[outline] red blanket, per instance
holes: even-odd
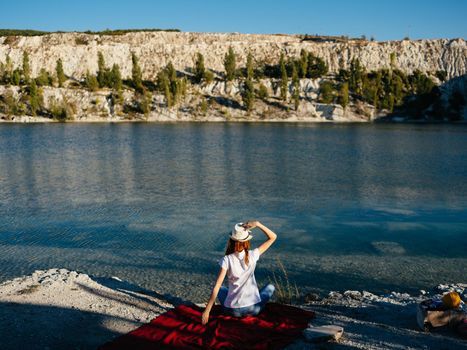
[[[307,326],[309,320],[314,317],[314,313],[293,307],[274,303],[268,303],[263,311],[257,316],[250,316],[239,318],[223,315],[220,306],[214,306],[211,312],[209,323],[204,327],[200,322],[203,309],[195,306],[179,306],[157,317],[147,324],[100,347],[99,350],[144,349],[230,349],[280,349],[294,341]]]

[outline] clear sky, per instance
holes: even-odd
[[[166,0],[162,1],[154,0],[107,0],[0,0],[0,28],[74,31],[137,28],[176,28],[183,31],[208,32],[277,33],[289,33],[360,36],[365,34],[369,39],[372,35],[376,40],[386,40],[401,39],[407,36],[412,39],[427,38],[467,38],[467,0],[289,0]]]

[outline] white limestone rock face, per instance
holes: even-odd
[[[94,73],[97,69],[97,52],[102,52],[109,67],[115,63],[120,66],[123,77],[129,77],[132,71],[131,54],[133,51],[139,58],[145,79],[154,79],[161,68],[171,61],[178,70],[185,71],[194,66],[194,57],[198,51],[205,56],[205,65],[215,72],[222,73],[224,56],[230,45],[238,55],[238,66],[245,66],[247,53],[251,52],[256,61],[271,64],[277,62],[282,51],[288,56],[298,56],[302,48],[323,58],[329,66],[330,72],[335,73],[341,68],[347,68],[353,58],[359,58],[362,64],[369,70],[391,66],[391,54],[396,53],[395,66],[408,74],[416,69],[426,72],[447,71],[448,79],[465,74],[467,70],[467,47],[465,39],[439,39],[433,40],[370,42],[353,41],[343,42],[320,42],[302,41],[299,36],[222,33],[156,32],[139,32],[116,36],[95,35],[80,33],[56,33],[43,36],[27,37],[16,36],[0,37],[0,61],[5,61],[5,56],[9,54],[16,68],[21,65],[23,52],[28,51],[30,58],[32,75],[36,76],[42,67],[53,73],[57,59],[62,58],[65,73],[72,78],[81,79],[88,70]]]
[[[343,108],[339,105],[333,104],[328,104],[316,103],[315,106],[318,116],[327,120],[332,121],[338,121],[342,119],[344,114]]]

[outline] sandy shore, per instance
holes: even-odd
[[[116,278],[92,278],[85,274],[63,269],[53,269],[46,271],[36,271],[32,275],[17,278],[0,284],[0,348],[4,350],[11,349],[93,349],[119,335],[130,331],[183,301],[172,296],[161,295],[156,292],[146,290]],[[467,349],[467,341],[461,339],[449,331],[439,331],[428,334],[417,329],[415,311],[416,304],[431,294],[425,292],[417,296],[396,293],[380,296],[365,292],[348,291],[343,293],[332,292],[324,298],[312,297],[301,307],[315,311],[317,315],[313,325],[333,324],[343,326],[345,331],[344,337],[337,343],[315,345],[298,341],[287,349],[456,349]],[[456,289],[467,299],[467,284],[439,286],[430,293],[442,293],[451,289]]]
[[[0,349],[94,349],[98,346],[147,322],[166,310],[172,308],[172,304],[135,286],[115,278],[103,279],[91,279],[88,275],[64,269],[53,269],[46,271],[36,271],[31,275],[10,280],[0,285]]]

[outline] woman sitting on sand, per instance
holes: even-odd
[[[251,221],[249,222],[236,224],[229,238],[225,255],[218,263],[221,267],[215,284],[212,291],[211,296],[202,315],[202,324],[207,324],[211,310],[217,296],[225,313],[238,317],[250,315],[257,315],[271,298],[275,289],[273,285],[269,284],[260,290],[258,290],[254,274],[256,264],[260,256],[273,244],[277,237],[275,233],[258,221]],[[250,251],[251,230],[257,227],[264,232],[268,239],[257,248]],[[224,279],[227,274],[229,285],[228,289],[222,285]]]

